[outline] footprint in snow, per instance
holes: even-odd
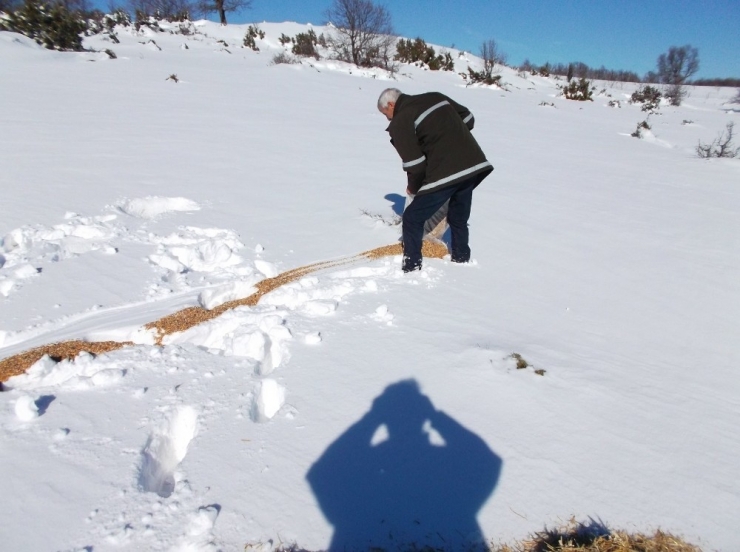
[[[197,433],[197,413],[191,406],[179,406],[167,417],[161,427],[156,430],[151,434],[143,451],[139,479],[139,485],[144,491],[153,492],[164,498],[171,496],[175,489],[175,471],[186,455],[191,441]]]
[[[260,384],[258,391],[252,400],[250,417],[255,422],[265,422],[274,417],[283,406],[285,402],[285,388],[272,379],[264,379]]]
[[[189,551],[214,551],[219,549],[216,547],[213,532],[214,525],[222,507],[217,504],[207,506],[203,506],[189,516],[185,533],[180,539],[174,550]]]

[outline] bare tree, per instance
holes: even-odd
[[[683,86],[688,79],[698,71],[699,67],[698,49],[689,45],[679,47],[670,47],[668,52],[660,55],[657,61],[657,74],[661,81],[669,86],[665,94],[671,104],[676,106],[680,105],[685,93]]]
[[[338,36],[332,38],[332,45],[340,59],[353,63],[359,66],[380,66],[387,67],[390,62],[391,55],[391,49],[395,40],[390,14],[384,6],[376,4],[369,0],[334,0],[333,4],[326,12],[327,20],[336,27]]]
[[[0,12],[12,12],[20,3],[18,0],[0,0]]]
[[[62,5],[70,11],[83,14],[91,12],[91,3],[87,0],[57,0],[57,3]]]
[[[650,71],[646,73],[642,79],[643,84],[644,83],[658,83],[660,82],[660,78],[656,72],[654,71]]]
[[[190,17],[190,15],[194,10],[194,5],[191,0],[128,0],[130,11],[138,17],[140,16],[149,17],[151,16],[166,20],[179,20]]]
[[[197,6],[197,10],[205,16],[211,13],[218,13],[221,25],[227,25],[226,13],[248,9],[250,9],[252,4],[252,0],[198,0]]]
[[[493,76],[496,65],[504,65],[507,59],[507,55],[499,49],[498,45],[494,39],[488,39],[481,46],[480,53],[484,63],[483,75],[489,79]]]
[[[689,45],[679,47],[670,47],[668,52],[660,55],[657,62],[658,66],[658,75],[665,84],[683,84],[693,75],[698,71],[699,67],[698,49]]]

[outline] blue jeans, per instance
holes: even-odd
[[[470,258],[468,220],[470,216],[473,190],[480,182],[481,176],[477,175],[455,185],[446,187],[434,192],[415,197],[409,206],[405,209],[402,220],[403,260],[403,271],[408,272],[420,269],[422,264],[422,244],[425,221],[433,215],[449,199],[449,205],[447,220],[451,230],[451,261],[456,262],[468,262]]]

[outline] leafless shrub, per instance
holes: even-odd
[[[736,147],[732,142],[734,127],[734,122],[731,122],[726,125],[726,131],[723,131],[711,144],[702,144],[700,140],[696,149],[697,155],[701,158],[734,158],[740,155],[740,147]]]
[[[488,39],[481,46],[480,53],[484,63],[484,75],[490,78],[493,74],[501,71],[501,68],[496,68],[497,65],[504,66],[507,60],[507,54],[501,51],[498,45],[494,39]]]
[[[271,61],[271,65],[288,64],[298,64],[301,62],[293,56],[285,52],[280,52],[273,57]]]
[[[402,220],[401,216],[395,214],[388,216],[376,213],[373,213],[365,209],[361,209],[360,211],[363,216],[368,218],[374,221],[380,222],[387,226],[398,226],[401,224]]]
[[[667,86],[664,92],[664,96],[669,102],[670,106],[680,106],[687,95],[685,87],[681,84],[672,84]]]

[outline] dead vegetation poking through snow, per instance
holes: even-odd
[[[210,310],[200,307],[189,307],[145,325],[145,329],[155,331],[157,345],[161,345],[165,336],[184,331],[204,322],[211,320],[234,308],[244,306],[255,306],[262,296],[282,286],[312,273],[357,263],[366,260],[371,260],[402,254],[402,247],[399,243],[373,249],[359,254],[330,261],[324,261],[289,270],[277,276],[265,279],[254,285],[258,291],[246,298],[230,301]],[[0,383],[23,373],[46,355],[57,361],[72,360],[82,352],[98,355],[116,350],[134,344],[130,342],[88,342],[80,340],[74,340],[41,346],[0,361]],[[423,256],[429,258],[441,258],[449,252],[443,243],[424,241],[422,250]]]
[[[579,523],[572,519],[564,526],[556,529],[546,529],[515,544],[490,544],[486,549],[482,547],[470,548],[487,552],[702,552],[698,546],[688,543],[682,538],[660,530],[651,535],[609,529],[602,523],[591,520],[588,524]],[[273,552],[310,552],[295,544],[294,545],[277,547]],[[433,552],[441,549],[410,544],[406,547],[399,547],[399,550],[419,550]],[[261,543],[251,543],[244,546],[245,552],[253,552],[262,548]]]
[[[492,546],[490,552],[701,552],[700,548],[687,542],[682,538],[660,530],[651,535],[640,533],[630,533],[620,530],[611,530],[600,522],[591,520],[586,524],[571,519],[567,524],[556,529],[546,529],[535,534],[531,537],[513,545]]]

